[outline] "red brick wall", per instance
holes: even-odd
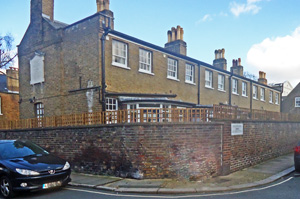
[[[284,122],[252,122],[246,121],[242,123],[244,124],[244,131],[243,135],[231,136],[231,122],[226,122],[224,126],[223,141],[223,172],[224,174],[242,169],[259,163],[266,160],[291,152],[292,152],[293,148],[300,140],[300,123]]]
[[[55,153],[71,161],[76,170],[91,173],[100,173],[105,172],[109,169],[113,171],[117,170],[121,167],[128,167],[137,168],[141,170],[146,178],[180,177],[189,178],[194,178],[207,177],[212,175],[216,175],[220,172],[221,152],[221,134],[222,124],[217,123],[211,124],[173,124],[145,125],[125,125],[104,127],[84,128],[38,130],[34,131],[25,131],[9,132],[5,135],[7,139],[14,139],[18,138],[25,139],[29,139],[37,143]]]
[[[244,122],[244,135],[231,136],[231,122],[227,121],[221,122],[180,124],[135,124],[111,125],[92,127],[65,128],[55,129],[30,130],[10,131],[0,132],[0,138],[13,139],[29,139],[37,143],[51,151],[67,159],[72,163],[73,169],[82,172],[97,174],[114,174],[114,172],[130,168],[136,168],[141,170],[146,178],[183,178],[196,179],[225,174],[242,169],[260,162],[292,151],[293,147],[300,138],[300,123],[276,122]]]
[[[19,98],[19,94],[9,93],[0,93],[1,101],[1,111],[0,120],[18,120],[19,118],[19,102],[18,104]]]

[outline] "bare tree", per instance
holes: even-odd
[[[248,78],[252,80],[257,81],[258,79],[256,75],[255,77],[255,75],[250,73],[246,71],[244,73],[244,77]]]
[[[10,34],[6,34],[8,35],[2,36],[0,34],[0,68],[6,68],[10,66],[12,64],[13,60],[17,55],[17,53],[13,53],[12,50],[12,44],[14,40],[14,39]]]

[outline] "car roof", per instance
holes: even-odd
[[[0,144],[7,143],[12,143],[16,141],[17,140],[0,140]]]

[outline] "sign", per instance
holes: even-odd
[[[36,53],[34,58],[31,60],[30,61],[30,84],[33,85],[39,83],[41,83],[45,81],[44,78],[44,55],[42,54]]]
[[[231,126],[231,134],[232,136],[237,135],[243,135],[243,123],[232,123]]]

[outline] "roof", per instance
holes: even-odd
[[[119,32],[115,30],[110,30],[109,33],[114,35],[128,40],[145,46],[174,56],[183,59],[197,64],[200,66],[204,66],[221,72],[226,73],[231,76],[234,76],[238,78],[243,79],[268,88],[279,91],[279,90],[270,86],[266,85],[245,77],[234,74],[233,74],[229,71],[214,67],[213,65],[209,64],[193,58],[180,54],[170,51],[164,48],[150,43],[136,38],[123,33]],[[67,28],[77,24],[81,23],[94,17],[100,15],[106,15],[100,12],[99,12],[76,22],[72,24],[68,25],[64,23],[57,21],[52,21],[48,18],[47,17],[43,17],[47,22],[55,28],[57,29],[62,28]]]
[[[43,17],[44,20],[47,21],[50,25],[56,29],[60,29],[65,27],[69,25],[62,22],[54,20],[55,21],[53,21],[46,17]]]
[[[125,103],[133,103],[137,102],[144,103],[166,103],[170,104],[181,105],[191,107],[193,107],[197,105],[193,103],[191,103],[175,100],[171,100],[167,98],[149,98],[131,97],[119,97],[120,102]]]
[[[117,31],[115,30],[111,30],[109,33],[118,37],[124,38],[125,39],[139,44],[162,52],[191,62],[198,64],[199,66],[203,66],[228,74],[238,78],[243,79],[268,88],[279,91],[279,90],[275,88],[258,82],[240,75],[234,74],[233,74],[229,71],[220,69],[220,68],[215,67],[212,65],[193,58],[180,54],[173,52],[161,47],[144,41],[136,38]]]
[[[7,86],[7,78],[6,74],[0,74],[0,92],[7,92],[8,91]]]

